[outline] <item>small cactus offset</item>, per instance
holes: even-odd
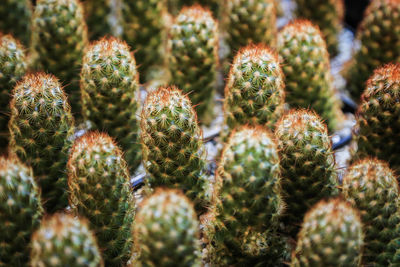
[[[169,66],[172,78],[171,82],[176,85],[188,94],[193,104],[198,105],[196,109],[200,122],[206,124],[212,123],[213,115],[213,103],[216,84],[216,74],[218,62],[218,27],[217,23],[213,18],[211,12],[198,5],[189,7],[185,7],[176,18],[171,28],[168,41],[168,46],[170,53]]]
[[[72,111],[78,115],[81,113],[80,101],[79,78],[79,71],[84,50],[87,44],[87,27],[84,18],[82,4],[77,0],[38,0],[35,9],[33,17],[32,38],[32,46],[36,68],[53,74],[57,76],[63,84],[67,85],[66,90],[72,107]]]
[[[140,143],[138,139],[139,125],[136,112],[139,107],[139,79],[135,60],[126,43],[112,37],[110,38],[104,38],[91,44],[86,51],[83,60],[83,65],[81,73],[81,87],[83,110],[83,118],[92,122],[94,129],[107,131],[121,146],[123,150],[130,169],[135,170],[140,163],[141,158],[140,147]]]
[[[228,78],[227,84],[225,88],[225,98],[224,102],[225,118],[225,122],[231,131],[237,126],[246,124],[266,126],[273,130],[276,121],[279,119],[283,112],[285,99],[284,86],[284,77],[280,66],[278,60],[277,54],[265,46],[261,45],[250,45],[241,49],[234,59]]]
[[[135,221],[134,232],[136,250],[139,254],[138,263],[131,266],[154,266],[165,267],[169,266],[194,267],[201,267],[201,255],[199,223],[197,219],[197,215],[192,204],[180,191],[167,189],[158,188],[155,193],[146,199],[141,205]]]
[[[357,123],[355,127],[356,137],[356,142],[358,147],[354,158],[358,159],[365,158],[369,156],[373,156],[386,161],[390,164],[391,168],[399,172],[400,170],[400,148],[398,143],[400,139],[400,69],[400,64],[390,64],[376,70],[367,83],[367,87],[362,96],[362,100],[357,113]]]
[[[32,170],[21,163],[15,158],[6,158],[0,157],[0,253],[0,266],[28,266],[29,258],[29,246],[31,235],[39,226],[43,211],[38,187],[32,176]]]
[[[308,21],[304,20],[297,20],[284,27],[278,36],[278,46],[280,53],[282,68],[286,78],[285,80],[288,104],[293,108],[310,108],[316,111],[327,122],[330,133],[335,130],[342,119],[343,115],[340,106],[340,100],[337,98],[332,76],[330,72],[330,64],[325,42],[318,28]]]
[[[310,210],[305,216],[301,231],[300,231],[294,256],[292,260],[291,267],[326,266],[344,266],[348,267],[361,266],[362,252],[364,242],[363,238],[363,227],[359,213],[348,203],[340,199],[326,200],[321,201]]]
[[[357,39],[360,43],[361,47],[353,56],[353,60],[349,62],[348,67],[344,69],[344,75],[347,79],[347,87],[354,100],[358,101],[364,90],[366,81],[377,67],[390,62],[400,62],[400,26],[400,0],[373,0],[365,12],[364,17],[357,32]]]
[[[106,266],[124,266],[129,259],[132,245],[132,236],[131,229],[135,211],[133,195],[130,188],[129,175],[126,163],[122,156],[122,152],[108,135],[96,132],[89,132],[74,142],[68,163],[68,173],[69,177],[68,182],[70,194],[70,202],[72,209],[77,215],[85,217],[89,220],[91,229],[93,230],[97,238],[99,246],[102,251]]]
[[[28,45],[30,41],[31,32],[30,25],[31,27],[32,8],[32,4],[31,0],[2,0],[0,7],[0,32],[11,34],[20,40],[24,45]]]
[[[179,189],[183,190],[186,196],[193,201],[196,209],[199,213],[205,211],[211,200],[209,192],[209,181],[205,178],[206,152],[203,142],[202,129],[198,126],[196,114],[193,109],[188,97],[176,88],[161,88],[149,94],[144,105],[142,113],[141,130],[141,138],[143,154],[143,163],[149,175],[147,181],[151,187],[158,187],[160,186]]]
[[[335,160],[326,126],[316,114],[312,112],[304,110],[293,110],[286,115],[277,123],[275,135],[278,139],[278,150],[280,155],[282,171],[282,179],[283,197],[287,205],[287,209],[284,219],[288,233],[293,237],[297,234],[304,215],[309,209],[322,199],[338,193],[338,184],[337,173],[335,167]]]
[[[73,215],[58,213],[44,218],[39,229],[34,234],[32,238],[32,244],[30,266],[35,267],[40,267],[44,266],[53,267],[69,266],[80,267],[100,267],[104,266],[101,258],[100,251],[97,245],[95,237],[90,230],[86,221],[72,216]]]
[[[10,104],[11,110],[11,116],[9,124],[10,138],[10,150],[14,153],[25,163],[31,166],[33,170],[34,176],[40,188],[45,208],[47,212],[53,212],[56,210],[65,208],[68,204],[67,195],[67,178],[65,174],[65,169],[68,158],[68,152],[70,148],[74,131],[74,122],[66,96],[59,82],[54,76],[41,73],[36,73],[24,76],[14,89],[12,95],[12,99]]]
[[[354,207],[360,210],[362,221],[364,225],[365,239],[365,245],[363,253],[363,263],[367,266],[399,266],[400,262],[400,217],[399,194],[399,187],[397,183],[397,179],[387,163],[374,159],[367,158],[361,161],[357,162],[350,167],[348,172],[343,179],[343,186],[342,190],[345,198],[352,203]]]

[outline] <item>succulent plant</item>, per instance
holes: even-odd
[[[362,221],[364,225],[365,239],[365,245],[363,253],[363,259],[365,266],[398,266],[400,263],[400,222],[399,189],[397,179],[387,163],[375,159],[367,158],[352,165],[343,179],[343,186],[342,190],[345,197],[354,207],[360,210]]]
[[[201,256],[199,223],[197,219],[197,215],[191,202],[178,190],[164,189],[158,188],[155,193],[146,199],[141,205],[135,221],[134,232],[136,250],[139,251],[139,264],[134,266],[158,266],[162,267],[171,266],[202,266],[201,261]]]
[[[14,153],[25,163],[31,166],[33,170],[34,176],[40,188],[45,208],[47,212],[53,212],[56,210],[65,208],[68,204],[67,197],[67,178],[65,174],[65,169],[68,158],[68,152],[71,145],[74,129],[74,122],[66,96],[59,82],[54,76],[42,73],[33,73],[23,77],[13,90],[11,104],[10,102],[11,114],[9,125],[10,137],[10,150]]]
[[[168,8],[170,13],[174,15],[178,14],[181,9],[185,6],[191,6],[195,4],[198,4],[204,7],[208,8],[212,11],[214,18],[218,18],[219,16],[220,5],[221,5],[223,0],[168,0]]]
[[[196,110],[201,123],[210,124],[213,118],[213,106],[214,94],[216,86],[216,74],[218,62],[218,26],[210,11],[198,5],[183,8],[176,18],[171,28],[168,40],[168,47],[170,51],[169,66],[171,74],[171,82],[176,85],[188,94],[193,104],[197,105]]]
[[[306,20],[296,20],[284,27],[278,35],[278,45],[282,67],[286,79],[285,79],[288,104],[293,108],[310,108],[315,110],[323,119],[327,121],[329,132],[336,129],[343,116],[340,106],[340,100],[337,98],[332,76],[330,72],[330,64],[325,42],[319,29],[310,22]]]
[[[20,40],[24,45],[28,45],[30,40],[30,29],[32,13],[32,4],[31,0],[3,0],[0,9],[0,32],[11,34]]]
[[[202,130],[197,123],[197,118],[190,101],[181,91],[174,87],[167,88],[161,87],[148,95],[143,108],[141,124],[141,137],[143,156],[143,163],[149,175],[147,182],[152,188],[161,186],[171,188],[181,189],[189,199],[194,202],[195,207],[198,212],[204,211],[211,201],[211,197],[209,193],[210,183],[206,178],[205,172],[206,156],[206,151],[203,142]]]
[[[358,211],[352,207],[349,203],[338,198],[325,201],[324,199],[314,206],[305,216],[298,239],[291,266],[295,267],[306,266],[361,266],[362,252],[364,243],[363,228],[360,216]]]
[[[126,43],[115,38],[104,38],[91,44],[86,51],[83,60],[83,65],[81,73],[81,86],[83,110],[83,118],[89,120],[93,123],[92,128],[94,129],[107,131],[111,136],[115,138],[122,148],[129,166],[131,170],[135,170],[140,163],[141,158],[140,147],[140,143],[138,139],[139,131],[139,124],[136,113],[139,107],[139,79],[135,60]]]
[[[87,27],[84,18],[82,4],[77,0],[37,0],[32,22],[32,46],[36,68],[56,75],[66,87],[66,92],[69,97],[73,112],[80,116],[81,111],[80,102],[79,77],[79,71],[84,50],[87,44]]]
[[[355,137],[358,148],[354,156],[355,159],[364,158],[370,156],[378,157],[379,159],[387,161],[395,171],[400,171],[400,149],[398,145],[400,126],[400,64],[390,64],[377,69],[367,82],[367,86],[362,96],[360,105],[357,114],[357,123],[355,127],[356,137]]]
[[[28,266],[31,235],[39,225],[43,212],[39,190],[32,176],[32,170],[21,163],[17,159],[12,157],[8,158],[0,157],[0,230],[2,234],[0,236],[0,266]]]
[[[90,227],[94,232],[97,238],[99,246],[102,252],[106,266],[124,266],[129,259],[132,245],[132,236],[131,229],[134,217],[135,208],[133,195],[130,188],[128,168],[126,163],[122,156],[122,152],[117,146],[111,137],[105,134],[96,132],[88,132],[77,140],[72,147],[67,167],[69,177],[68,179],[70,204],[74,213],[89,219]]]
[[[356,38],[360,45],[359,49],[355,51],[352,60],[344,70],[344,75],[347,79],[347,87],[352,97],[358,101],[364,90],[366,81],[377,67],[390,62],[400,62],[400,27],[397,26],[400,24],[400,0],[372,0],[365,12],[364,17],[357,31]]]
[[[282,173],[282,181],[283,197],[287,205],[287,209],[284,218],[287,231],[293,238],[297,233],[305,213],[320,200],[338,193],[338,184],[337,173],[335,167],[335,160],[326,126],[316,114],[312,112],[304,110],[292,110],[277,123],[275,134],[278,140],[278,149],[281,161]]]
[[[85,220],[74,217],[68,214],[58,213],[44,218],[39,229],[34,234],[32,238],[32,245],[30,266],[35,267],[50,266],[48,267],[64,266],[85,267],[83,266],[94,267],[99,267],[103,265],[99,249],[97,245],[96,241]]]

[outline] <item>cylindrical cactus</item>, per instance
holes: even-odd
[[[131,230],[135,209],[133,195],[130,188],[129,175],[126,163],[122,156],[122,152],[108,135],[96,132],[90,132],[76,140],[71,150],[67,168],[69,177],[68,179],[70,204],[73,212],[88,219],[91,227],[97,238],[100,249],[103,251],[103,255],[106,266],[123,266],[129,260],[132,244],[132,235]]]
[[[282,67],[285,77],[287,97],[287,101],[292,108],[310,108],[316,111],[323,119],[327,121],[329,131],[335,130],[342,119],[343,114],[340,108],[340,100],[337,98],[332,76],[330,72],[330,64],[325,42],[319,29],[310,22],[306,20],[296,20],[283,28],[278,36],[278,45]]]
[[[41,73],[37,73],[24,76],[14,89],[12,95],[12,99],[10,104],[11,110],[11,115],[9,124],[10,138],[10,150],[14,153],[25,163],[31,166],[33,170],[34,176],[41,190],[44,206],[47,212],[52,212],[58,209],[62,209],[66,207],[68,203],[67,198],[67,179],[65,173],[65,169],[68,158],[68,152],[70,148],[74,131],[74,122],[66,96],[59,82],[54,76]]]
[[[363,227],[359,213],[348,203],[338,198],[326,201],[321,201],[310,210],[305,216],[298,239],[296,249],[294,253],[291,266],[293,267],[324,266],[343,266],[350,267],[361,266],[362,252],[364,242]]]
[[[81,83],[83,118],[89,120],[93,123],[93,129],[105,131],[109,133],[121,146],[125,154],[125,157],[131,170],[134,170],[140,163],[140,144],[138,139],[139,125],[136,112],[139,107],[139,79],[135,60],[126,43],[114,38],[104,38],[89,46],[85,53],[83,60],[83,65],[81,73]]]
[[[68,214],[58,213],[44,218],[39,229],[34,234],[32,238],[30,266],[35,267],[41,267],[45,266],[52,267],[62,266],[87,267],[102,267],[103,263],[101,258],[100,251],[97,245],[96,241],[85,220],[74,217]]]
[[[198,5],[189,7],[185,7],[176,18],[170,30],[168,41],[168,47],[170,51],[169,66],[171,74],[171,82],[188,94],[193,104],[197,105],[196,110],[199,119],[201,123],[208,124],[213,120],[213,103],[216,84],[216,75],[218,60],[218,27],[217,23],[213,18],[211,12]]]
[[[0,6],[0,32],[7,33],[11,34],[20,40],[24,45],[28,45],[30,40],[31,31],[30,31],[32,12],[32,4],[31,0],[3,0]]]
[[[0,266],[28,266],[29,259],[30,243],[31,235],[39,225],[43,212],[39,190],[32,176],[32,170],[21,163],[15,158],[5,158],[1,157],[0,160],[0,254]]]

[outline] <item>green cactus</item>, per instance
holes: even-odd
[[[293,108],[310,108],[316,111],[323,119],[327,121],[329,132],[334,131],[342,120],[343,116],[340,106],[340,100],[337,98],[332,76],[330,72],[330,64],[325,42],[318,28],[306,20],[297,20],[284,27],[278,36],[278,45],[282,67],[285,76],[287,97],[288,104]]]
[[[245,124],[266,126],[273,130],[276,121],[279,119],[283,112],[284,108],[285,95],[284,90],[284,77],[280,66],[278,60],[277,54],[268,48],[262,45],[249,45],[239,51],[233,62],[225,89],[225,99],[224,103],[225,117],[225,122],[232,131],[236,126]]]
[[[377,160],[368,158],[361,161],[357,162],[350,167],[348,172],[343,179],[343,194],[347,200],[351,202],[355,208],[359,209],[361,214],[361,218],[364,225],[365,239],[365,245],[363,255],[363,259],[365,266],[374,266],[378,267],[389,266],[400,266],[400,222],[399,189],[397,180],[392,170],[390,170],[388,164]]]
[[[140,163],[141,158],[140,145],[138,138],[139,126],[137,111],[139,107],[139,79],[135,60],[126,43],[114,38],[104,38],[99,41],[93,43],[86,51],[83,60],[83,65],[81,73],[81,87],[83,110],[83,118],[92,122],[94,129],[107,131],[111,136],[115,138],[122,148],[129,166],[132,171],[136,169]]]
[[[82,4],[77,0],[38,0],[36,6],[33,17],[32,40],[32,46],[36,68],[54,74],[66,85],[65,89],[70,101],[72,107],[72,111],[78,115],[81,113],[79,84],[79,71],[82,62],[83,52],[87,44],[87,27],[84,18]]]
[[[326,201],[324,200],[315,205],[305,216],[298,239],[291,266],[293,267],[310,266],[337,266],[348,267],[361,266],[362,250],[364,244],[363,227],[358,211],[352,208],[350,204],[340,199],[334,199]]]
[[[208,8],[212,11],[214,18],[218,18],[219,16],[219,10],[223,0],[168,0],[168,9],[171,14],[176,15],[178,14],[181,9],[185,6],[191,6],[197,3],[198,4],[204,7]]]
[[[10,94],[16,83],[25,73],[27,69],[27,60],[24,47],[15,39],[10,35],[2,35],[0,34],[0,108],[0,150],[5,150],[8,144],[8,131],[9,111]]]
[[[196,111],[201,123],[210,124],[213,118],[213,103],[216,86],[216,74],[218,62],[218,26],[211,13],[207,10],[198,5],[189,7],[185,7],[176,18],[171,28],[168,44],[170,51],[169,66],[172,78],[171,82],[176,85],[188,94],[193,104],[197,106]]]
[[[28,45],[30,40],[30,29],[32,13],[32,4],[31,0],[3,0],[0,6],[0,32],[7,33],[11,34],[20,40],[24,45]]]
[[[97,245],[96,240],[90,230],[86,221],[82,219],[76,218],[68,214],[58,213],[44,218],[39,229],[34,234],[32,238],[32,245],[30,266],[35,267],[41,267],[45,266],[54,267],[68,266],[81,267],[102,267],[103,265],[99,249]]]
[[[337,55],[339,51],[338,46],[338,36],[342,29],[343,25],[342,26],[344,15],[344,4],[343,0],[329,0],[325,1],[313,0],[296,0],[297,7],[295,11],[297,17],[309,20],[320,28],[324,39],[325,39],[327,47],[330,57],[333,57]]]
[[[175,190],[159,188],[141,204],[136,220],[134,228],[135,245],[140,254],[138,261],[141,263],[131,266],[157,266],[161,267],[174,266],[189,267],[194,266],[198,267],[202,266],[201,261],[200,237],[199,224],[196,213],[191,202],[179,191]]]
[[[131,192],[129,180],[129,175],[126,163],[122,156],[122,152],[108,135],[96,132],[89,132],[77,140],[72,147],[67,167],[69,177],[68,182],[70,195],[69,196],[72,209],[75,213],[88,219],[91,227],[97,238],[99,246],[102,251],[106,266],[124,266],[129,259],[132,245],[132,236],[131,229],[135,211],[133,194]]]
[[[74,122],[66,96],[59,82],[54,76],[41,73],[35,73],[24,76],[14,89],[10,105],[11,109],[11,116],[9,124],[10,138],[10,150],[14,153],[25,163],[31,166],[35,177],[40,188],[44,202],[44,207],[47,212],[53,212],[66,207],[68,203],[67,198],[67,178],[65,174],[65,169],[68,158],[68,152],[71,146],[72,139],[74,132]]]
[[[282,171],[282,180],[283,196],[287,205],[287,210],[284,219],[287,231],[293,238],[297,234],[304,215],[309,209],[322,199],[338,193],[338,179],[335,167],[335,160],[326,126],[315,113],[304,110],[293,110],[283,117],[277,124],[275,134],[278,140],[278,150],[280,155]]]
[[[358,101],[365,88],[365,83],[376,68],[384,64],[391,62],[400,62],[400,26],[400,0],[372,0],[369,6],[366,10],[362,21],[356,35],[361,47],[356,51],[354,51],[353,59],[344,70],[344,75],[347,79],[347,87],[352,97]]]
[[[15,158],[8,158],[0,157],[0,230],[2,234],[0,236],[0,266],[28,266],[31,235],[39,225],[43,212],[39,190],[32,176],[32,170],[21,163]]]
[[[217,266],[230,266],[235,263],[241,266],[248,266],[276,264],[282,259],[282,248],[278,242],[277,233],[279,219],[283,212],[284,204],[281,197],[280,174],[280,166],[277,148],[272,135],[261,126],[254,127],[243,126],[233,131],[223,150],[220,164],[217,171],[217,216],[215,220],[215,235],[213,239],[215,246],[214,260]]]
[[[201,213],[205,210],[211,201],[211,197],[209,193],[210,183],[205,176],[206,152],[203,142],[202,130],[197,123],[197,117],[187,96],[176,88],[161,88],[149,94],[145,102],[142,113],[141,128],[141,136],[143,155],[143,163],[149,175],[147,182],[152,187],[157,187],[161,186],[180,189],[184,191],[185,195],[194,202],[196,210]]]
[[[355,160],[371,156],[377,157],[388,162],[395,171],[400,172],[400,150],[398,145],[400,126],[400,64],[389,64],[376,70],[367,83],[367,87],[362,96],[362,100],[357,113],[357,123],[355,127],[356,137],[355,137],[358,148],[354,156]]]

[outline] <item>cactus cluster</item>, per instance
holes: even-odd
[[[32,4],[31,0],[3,0],[0,6],[0,32],[11,34],[20,40],[24,45],[28,45],[30,40],[31,32],[30,25],[31,27],[32,8]]]

